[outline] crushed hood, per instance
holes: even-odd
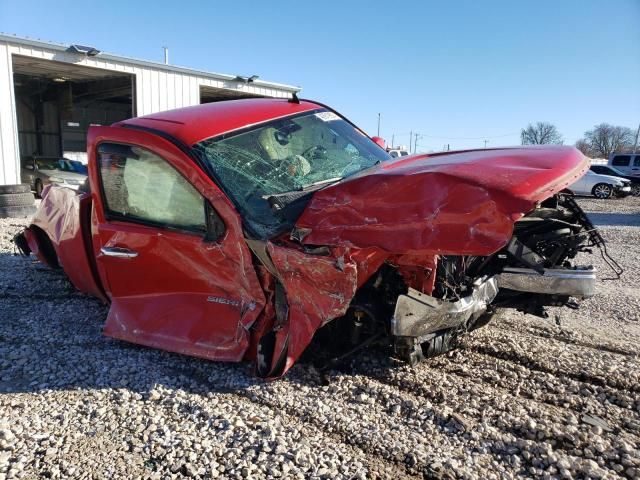
[[[510,239],[515,221],[533,209],[537,203],[562,190],[582,176],[589,168],[589,161],[574,147],[543,146],[531,147],[477,150],[405,157],[389,161],[316,192],[298,220],[292,235],[306,245],[352,246],[361,248],[376,247],[391,253],[474,255],[488,255],[502,248]]]

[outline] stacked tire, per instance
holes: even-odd
[[[0,185],[0,218],[15,218],[26,217],[34,214],[36,210],[34,203],[34,196],[31,192],[30,184],[18,184],[16,185]]]

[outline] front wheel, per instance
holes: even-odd
[[[600,183],[594,186],[592,190],[592,194],[597,198],[602,199],[607,199],[611,197],[613,193],[613,189],[610,184]]]
[[[631,195],[636,197],[640,196],[640,183],[633,183],[631,187]]]

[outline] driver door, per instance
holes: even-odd
[[[92,127],[89,134],[90,180],[94,203],[92,235],[98,271],[112,304],[103,333],[122,340],[214,360],[240,361],[249,343],[248,330],[264,305],[264,297],[251,261],[251,256],[242,234],[240,219],[228,200],[208,177],[181,151],[170,142],[150,133],[115,127]]]

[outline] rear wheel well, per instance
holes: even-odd
[[[48,265],[53,268],[59,268],[60,266],[58,259],[57,254],[53,245],[49,237],[44,230],[32,224],[29,228],[33,233],[36,238],[38,245],[39,251],[41,252],[42,256]]]

